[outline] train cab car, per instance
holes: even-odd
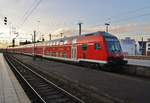
[[[122,64],[120,65],[125,64],[128,62],[124,60],[124,58],[121,46],[119,41],[115,36],[111,36],[107,37],[109,36],[104,36],[105,40],[108,53],[108,57],[107,60],[108,64],[112,64],[110,65],[115,64],[113,65]]]
[[[80,37],[78,37],[78,43],[77,41],[78,45],[77,52],[78,56],[78,60],[81,61],[91,62],[102,63],[106,63],[107,58],[107,54],[106,50],[107,50],[105,43],[105,42],[102,35],[99,35],[99,32],[95,33],[93,33],[84,35]]]
[[[93,33],[83,35],[77,38],[77,45],[78,45],[77,49],[77,53],[78,57],[77,57],[79,61],[92,62],[97,63],[101,65],[111,65],[116,64],[114,65],[121,64],[125,64],[128,62],[122,59],[124,59],[121,47],[118,38],[110,34],[105,32],[99,32],[101,31]]]

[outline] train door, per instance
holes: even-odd
[[[71,54],[71,58],[74,60],[78,59],[77,58],[77,44],[76,43],[77,39],[73,39],[72,43]]]

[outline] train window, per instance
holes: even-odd
[[[64,40],[60,40],[60,42],[64,42]]]
[[[67,58],[67,54],[65,53],[63,53],[63,57],[66,58]]]
[[[59,45],[59,41],[58,42],[57,40],[56,45]]]
[[[67,44],[67,40],[66,41],[65,39],[64,44]]]
[[[60,45],[63,45],[64,43],[64,41],[62,40],[60,40]]]
[[[56,45],[55,41],[54,40],[53,45]]]
[[[82,46],[82,50],[87,50],[88,46],[87,44],[83,44]]]
[[[51,46],[52,44],[52,42],[49,42],[49,45],[47,42],[47,47],[48,45]]]
[[[54,44],[54,42],[51,42],[51,46],[55,45]]]
[[[113,53],[113,52],[117,53],[115,52],[121,52],[122,50],[120,44],[120,43],[117,38],[107,38],[109,37],[105,38],[105,39],[107,43],[107,45],[109,52]]]
[[[150,44],[147,45],[150,46]]]
[[[100,44],[99,43],[95,43],[94,47],[95,45],[95,50],[100,50],[101,48]]]

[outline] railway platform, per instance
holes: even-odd
[[[68,84],[79,86],[79,88],[81,87],[85,87],[86,89],[91,90],[90,95],[96,95],[94,94],[108,98],[109,100],[118,101],[116,103],[150,103],[150,97],[149,99],[150,93],[150,81],[146,79],[147,80],[140,78],[132,77],[119,74],[116,74],[108,72],[94,70],[78,66],[65,64],[66,63],[61,63],[52,61],[44,60],[46,59],[40,60],[39,59],[33,60],[33,58],[29,56],[18,55],[15,55],[15,58],[16,57],[23,62],[29,65],[31,65],[38,70],[49,75],[53,75],[64,79],[69,81]],[[109,103],[113,103],[115,102],[106,102]]]
[[[127,60],[129,65],[134,65],[141,66],[150,67],[150,60],[146,60],[138,59],[125,59]]]
[[[15,76],[9,67],[7,63],[4,58],[2,53],[0,53],[0,103],[30,103],[30,100],[29,99],[22,88]]]
[[[150,78],[148,77],[150,77],[150,60],[136,59],[124,59],[128,61],[128,63],[125,67],[124,65],[124,72],[128,73],[129,74],[141,76]]]

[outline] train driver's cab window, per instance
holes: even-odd
[[[82,50],[87,50],[88,46],[87,44],[83,44],[82,46]]]
[[[99,43],[95,43],[95,50],[100,50],[101,48],[100,44]]]

